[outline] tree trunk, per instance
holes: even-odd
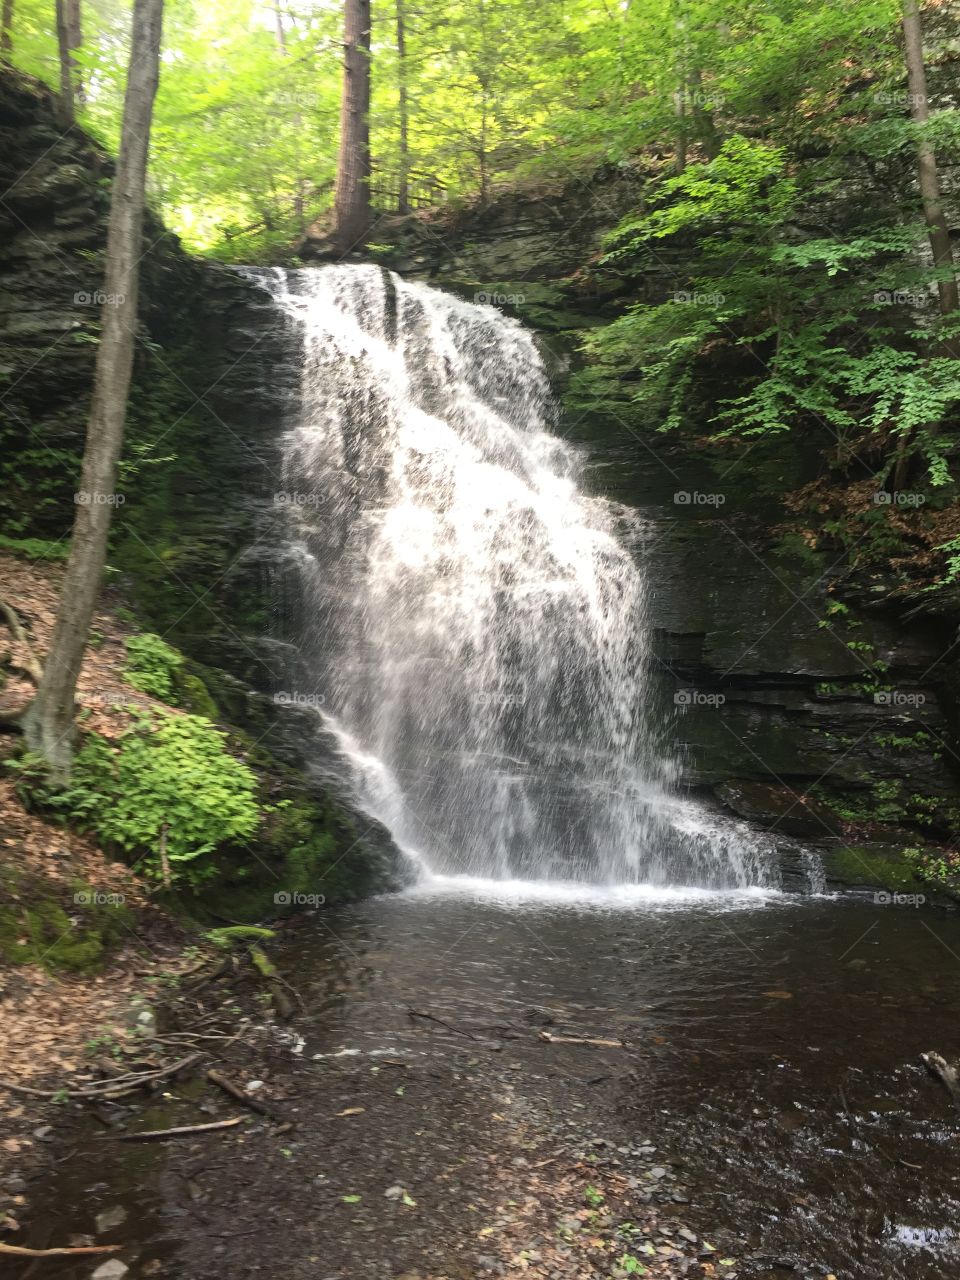
[[[2,11],[2,26],[0,26],[0,60],[9,64],[11,60],[12,48],[12,32],[14,9],[14,0],[3,0]]]
[[[70,50],[67,14],[67,0],[56,0],[55,9],[59,65],[59,105],[61,118],[64,124],[70,125],[75,121],[72,69],[72,60]]]
[[[939,268],[950,269],[950,278],[938,281],[938,287],[941,313],[945,316],[957,310],[960,303],[950,236],[942,204],[935,151],[929,141],[921,135],[917,141],[918,180],[934,265]],[[920,18],[917,0],[903,0],[903,27],[907,68],[910,111],[913,121],[922,127],[929,118],[929,110]]]
[[[341,252],[346,253],[363,242],[370,231],[371,217],[369,182],[371,174],[369,127],[370,85],[371,0],[345,0],[344,65],[337,178],[334,205],[335,223],[333,239]]]
[[[407,82],[404,0],[396,0],[396,33],[398,60],[398,95],[399,143],[398,213],[404,214],[410,212],[409,195],[409,114]]]
[[[281,0],[275,0],[273,7],[275,22],[275,34],[277,46],[280,53],[287,54],[286,38],[283,20],[283,14]]]
[[[77,59],[72,55],[82,47],[81,0],[66,0],[65,7],[65,14],[66,34],[71,77],[71,83],[75,101],[81,103],[85,100],[83,78]]]
[[[135,0],[120,147],[113,185],[106,251],[105,298],[93,389],[71,547],[53,635],[36,698],[25,715],[24,728],[29,748],[43,755],[56,778],[64,781],[69,775],[73,749],[76,684],[103,575],[111,513],[118,500],[115,490],[118,460],[122,444],[133,360],[147,160],[154,99],[158,83],[163,0]]]

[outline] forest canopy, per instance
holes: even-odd
[[[372,7],[370,120],[374,206],[390,207],[404,190],[410,204],[483,200],[504,183],[563,181],[606,165],[675,164],[716,155],[725,138],[737,132],[787,148],[790,155],[828,144],[846,145],[837,128],[853,116],[876,149],[905,144],[898,6],[890,0],[863,0],[855,5],[817,0],[656,0],[613,3],[579,0],[392,0]],[[151,164],[152,201],[190,248],[237,260],[268,256],[328,208],[333,199],[343,55],[343,5],[335,0],[276,0],[272,6],[243,0],[169,0],[165,12],[161,84],[156,106]],[[118,140],[130,9],[122,0],[81,0],[81,41],[75,49],[78,118],[113,151]],[[13,59],[17,65],[55,85],[59,74],[52,0],[16,0],[12,25]]]

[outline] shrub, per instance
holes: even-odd
[[[126,642],[128,664],[124,674],[127,682],[135,688],[166,702],[176,702],[177,680],[184,661],[183,656],[156,634],[145,633],[128,638]]]
[[[116,742],[91,734],[75,758],[70,784],[64,791],[50,795],[48,801],[76,823],[132,855],[145,856],[147,868],[155,876],[159,870],[158,850],[162,828],[167,825],[167,854],[174,872],[231,839],[251,836],[261,817],[256,800],[257,781],[250,768],[227,751],[226,736],[204,717],[160,711],[142,719]],[[211,871],[201,866],[179,871],[192,880],[203,879]]]

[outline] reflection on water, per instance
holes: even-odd
[[[598,892],[575,905],[565,890],[499,885],[500,902],[486,885],[440,880],[401,898],[384,898],[328,918],[298,950],[297,969],[314,975],[308,988],[307,1053],[478,1053],[477,1042],[501,1042],[523,1088],[549,1106],[559,1130],[603,1134],[626,1144],[646,1139],[680,1162],[702,1230],[723,1224],[747,1237],[755,1256],[749,1275],[784,1275],[777,1262],[844,1276],[952,1280],[960,1273],[960,1252],[955,1235],[960,1205],[960,1141],[948,1096],[924,1074],[918,1055],[931,1048],[960,1057],[956,994],[960,972],[960,923],[954,918],[848,900],[677,894],[638,895],[630,907]],[[622,1040],[626,1051],[546,1047],[531,1026],[531,1013],[558,1033]],[[412,1006],[443,1020],[427,1028],[408,1014]],[[601,1090],[587,1084],[599,1070],[613,1076]]]

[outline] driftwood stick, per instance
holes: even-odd
[[[23,656],[20,662],[12,665],[17,670],[30,677],[38,685],[42,677],[42,667],[35,655],[30,644],[25,631],[14,608],[5,600],[0,597],[0,612],[3,616],[14,640],[20,647]]]
[[[103,1137],[100,1141],[115,1141],[130,1142],[173,1138],[234,1127],[244,1122],[245,1117],[237,1116],[232,1118],[220,1121],[186,1126],[179,1126],[161,1130],[150,1130]]]
[[[588,1045],[596,1047],[613,1048],[627,1048],[623,1041],[610,1039],[554,1035],[542,1029],[538,1036],[541,1041],[554,1044],[565,1044]]]
[[[430,1021],[444,1027],[455,1034],[459,1035],[474,1041],[478,1041],[478,1037],[468,1031],[464,1031],[443,1019],[425,1011],[409,1008],[408,1015],[412,1018],[418,1018]]]
[[[123,1246],[119,1244],[88,1246],[59,1247],[44,1249],[35,1249],[26,1247],[0,1243],[0,1255],[7,1255],[31,1258],[38,1258],[73,1255],[83,1255],[111,1253],[120,1250]]]
[[[269,1108],[227,1077],[215,1069],[210,1069],[207,1073],[207,1079],[237,1101],[259,1114],[268,1117],[272,1116]]]
[[[43,1090],[0,1080],[0,1087],[11,1092],[49,1099],[58,1093],[72,1099],[103,1099],[129,1092],[143,1084],[149,1083],[175,1075],[196,1063],[203,1055],[195,1053],[157,1070],[140,1073],[128,1073],[123,1076],[110,1078],[82,1089],[73,1090],[59,1087],[53,1087]]]

